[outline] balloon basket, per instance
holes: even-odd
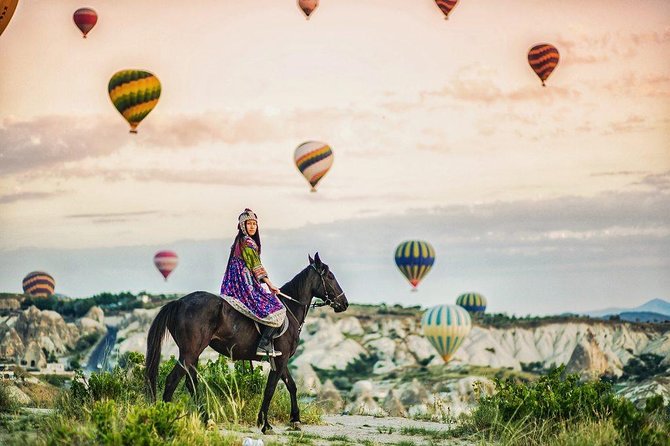
[[[133,129],[132,129],[128,131],[130,132],[129,133],[133,134],[137,134],[138,132],[137,130]]]
[[[311,193],[315,193],[317,192],[316,188],[312,187],[310,190]]]
[[[413,288],[412,287],[411,292],[418,292],[418,288]]]

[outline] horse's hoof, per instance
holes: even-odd
[[[296,431],[301,431],[301,422],[297,421],[298,422],[292,422],[290,426],[290,429]]]
[[[265,435],[275,435],[275,433],[272,427],[270,426],[267,427],[262,429],[262,433]]]

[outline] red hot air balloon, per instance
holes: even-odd
[[[307,20],[309,20],[310,16],[318,6],[319,4],[319,0],[298,0],[298,5],[305,15]]]
[[[533,70],[542,82],[542,87],[546,86],[545,82],[557,65],[560,59],[560,56],[557,48],[550,44],[537,44],[530,49],[528,55],[528,62]]]
[[[98,17],[96,11],[90,8],[80,8],[74,12],[73,19],[77,27],[79,28],[83,35],[83,38],[86,38],[89,31],[96,25]]]
[[[435,0],[435,1],[437,5],[444,15],[446,21],[449,17],[449,15],[453,8],[457,5],[458,1],[459,0]]]
[[[164,277],[166,281],[168,277],[171,273],[176,267],[178,263],[178,257],[176,253],[172,251],[165,250],[157,252],[154,257],[154,263],[156,267]]]

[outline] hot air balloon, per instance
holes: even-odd
[[[46,272],[38,271],[34,271],[25,276],[22,282],[22,286],[24,293],[34,297],[49,297],[54,293],[55,285],[55,281],[53,277]]]
[[[82,33],[84,38],[86,38],[89,31],[96,25],[98,18],[96,11],[90,8],[80,8],[75,11],[73,15],[73,19],[76,25]]]
[[[156,253],[153,260],[156,267],[160,272],[163,276],[166,282],[168,277],[171,273],[176,267],[178,263],[178,257],[176,253],[168,250],[164,250]]]
[[[456,300],[456,304],[462,307],[467,311],[471,313],[481,313],[485,312],[487,304],[486,298],[482,295],[478,293],[474,292],[461,294]]]
[[[557,48],[550,44],[537,44],[530,49],[528,55],[528,62],[533,70],[542,82],[542,86],[546,86],[545,82],[554,70],[560,60],[560,56]]]
[[[120,71],[114,74],[110,80],[108,86],[108,90],[110,98],[116,108],[128,122],[131,128],[129,133],[137,133],[136,129],[139,124],[153,109],[156,105],[161,94],[161,84],[157,77],[148,71],[130,69]]]
[[[309,141],[301,144],[296,148],[294,155],[295,164],[302,174],[310,184],[312,192],[316,192],[316,186],[322,178],[329,170],[333,163],[334,157],[333,152],[329,145],[325,143],[316,141]]]
[[[0,36],[7,26],[13,15],[17,6],[18,0],[0,0]]]
[[[298,0],[297,2],[299,7],[303,12],[305,15],[307,20],[309,20],[310,16],[318,6],[319,4],[319,0]]]
[[[435,2],[439,8],[445,16],[445,20],[447,20],[450,12],[457,5],[458,1],[459,0],[435,0]]]
[[[395,261],[402,274],[406,277],[412,286],[415,292],[419,283],[432,267],[435,259],[435,252],[432,246],[428,242],[415,240],[416,241],[406,241],[397,246],[395,253]]]
[[[446,364],[450,360],[461,345],[471,329],[471,319],[467,311],[461,307],[456,305],[440,305],[428,309],[423,315],[421,323],[424,335],[435,348]]]

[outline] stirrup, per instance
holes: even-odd
[[[256,353],[257,356],[266,357],[264,356],[273,357],[281,356],[283,352],[274,350],[274,348],[271,350],[263,350],[259,348]]]

